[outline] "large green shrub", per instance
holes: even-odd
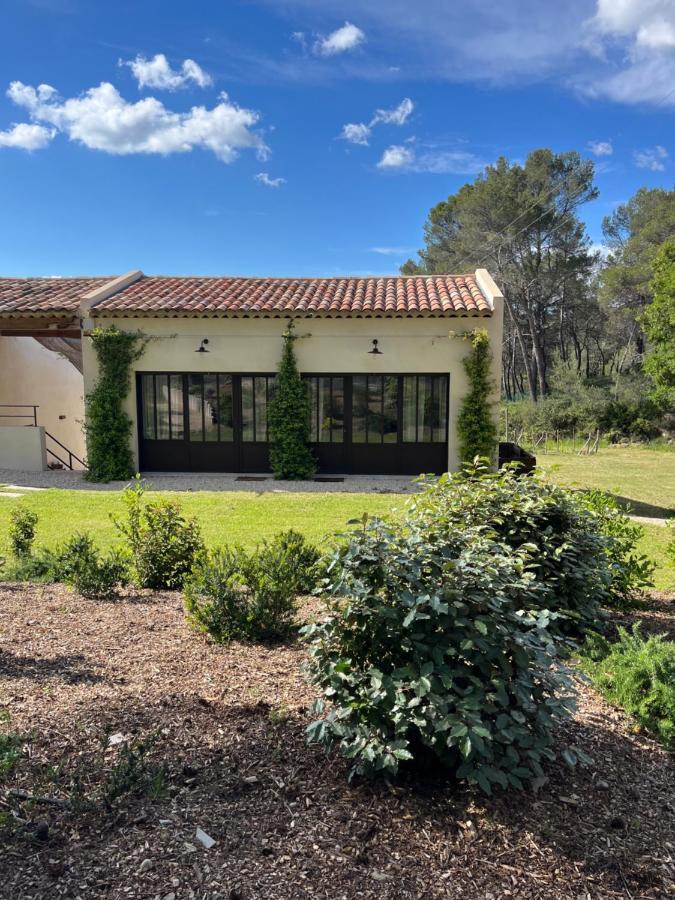
[[[431,537],[420,520],[393,528],[375,520],[353,535],[335,560],[332,613],[327,620],[307,626],[310,677],[324,694],[314,707],[320,718],[309,727],[308,736],[330,750],[336,746],[352,763],[354,772],[396,774],[402,761],[423,762],[432,755],[461,779],[476,784],[489,793],[493,785],[520,787],[529,779],[542,775],[541,762],[553,756],[550,746],[553,723],[567,710],[567,689],[563,676],[551,665],[555,650],[549,629],[550,613],[541,609],[544,590],[530,569],[530,555],[526,548],[512,551],[476,530],[458,526]]]
[[[462,461],[468,463],[479,457],[494,460],[497,447],[497,429],[494,417],[493,403],[490,398],[493,386],[490,372],[492,356],[490,348],[489,336],[485,330],[477,330],[470,335],[471,351],[462,361],[469,383],[469,389],[461,403],[457,420],[457,429],[460,457]]]
[[[309,446],[310,408],[307,386],[298,369],[293,345],[297,338],[291,321],[284,335],[284,346],[274,391],[269,407],[268,418],[270,441],[270,464],[276,478],[296,480],[310,478],[317,469]]]
[[[621,706],[643,726],[660,740],[670,749],[675,750],[675,642],[662,635],[642,636],[636,624],[630,634],[624,629],[620,629],[618,642],[611,643],[599,636],[593,636],[588,639],[581,658],[582,666],[592,679],[596,686],[610,702]]]
[[[582,503],[594,513],[597,526],[606,539],[605,553],[611,576],[610,588],[611,596],[611,606],[618,608],[629,607],[642,590],[653,585],[653,577],[656,566],[649,558],[637,551],[637,546],[644,533],[643,526],[629,518],[614,497],[599,490],[587,490],[582,496]]]
[[[10,543],[14,556],[19,560],[30,556],[32,550],[38,518],[36,513],[22,505],[17,505],[11,510],[9,534]]]
[[[444,540],[445,534],[467,526],[478,527],[513,550],[523,550],[529,555],[529,570],[542,587],[540,605],[560,614],[553,625],[554,630],[573,636],[596,624],[602,606],[613,602],[612,573],[607,563],[613,540],[601,533],[598,518],[572,493],[534,476],[520,477],[513,469],[505,468],[496,473],[473,467],[462,472],[442,476],[412,501],[409,514],[435,539]]]
[[[133,579],[140,587],[155,589],[179,589],[204,547],[201,532],[196,520],[185,518],[178,503],[163,499],[144,503],[144,488],[139,478],[136,484],[125,489],[123,499],[126,509],[126,519],[114,518],[114,524],[124,539],[123,549],[130,555]]]
[[[123,403],[129,392],[131,384],[131,366],[143,353],[146,341],[141,334],[121,331],[112,325],[108,328],[98,327],[93,330],[90,337],[98,364],[98,377],[95,387],[86,399],[87,478],[91,481],[104,482],[129,478],[133,473],[133,458],[130,443],[132,421],[123,408]]]

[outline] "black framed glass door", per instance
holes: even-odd
[[[310,412],[310,439],[320,472],[366,474],[415,474],[447,470],[449,376],[432,374],[305,374]],[[270,374],[198,373],[142,373],[137,376],[140,463],[142,469],[160,471],[268,472],[269,468],[268,410],[276,378]]]

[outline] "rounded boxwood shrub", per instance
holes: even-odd
[[[352,772],[396,774],[403,760],[424,761],[430,753],[461,779],[478,785],[488,793],[493,785],[521,787],[526,780],[542,775],[541,761],[554,756],[550,747],[553,724],[568,708],[568,691],[564,676],[550,665],[556,652],[549,627],[553,614],[542,608],[545,591],[532,572],[527,548],[512,550],[475,529],[455,527],[432,537],[425,525],[413,520],[394,528],[374,519],[353,535],[335,558],[332,611],[327,620],[310,625],[303,631],[309,643],[309,675],[323,695],[313,707],[319,718],[309,727],[308,737],[329,750],[336,747],[353,763]]]

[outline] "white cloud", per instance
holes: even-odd
[[[343,126],[340,137],[351,143],[363,145],[368,145],[372,129],[379,124],[389,124],[399,126],[405,125],[414,108],[414,102],[409,98],[404,98],[399,105],[389,110],[380,109],[376,110],[369,123],[349,123]]]
[[[364,32],[356,26],[347,21],[344,25],[331,33],[326,37],[318,39],[314,45],[314,52],[319,55],[324,56],[334,56],[354,49],[365,41],[366,37]]]
[[[62,100],[52,86],[40,85],[36,88],[14,81],[6,92],[13,102],[26,109],[35,123],[52,126],[88,148],[114,154],[167,154],[188,152],[197,147],[210,150],[223,162],[232,162],[240,149],[254,148],[262,159],[267,157],[268,150],[260,134],[253,130],[259,119],[257,112],[235,105],[224,93],[219,96],[219,101],[211,110],[201,106],[192,107],[189,112],[179,113],[168,110],[157,98],[149,97],[134,103],[127,102],[112,84],[104,82],[77,97]]]
[[[0,147],[22,149],[31,151],[45,148],[51,141],[56,133],[55,129],[51,129],[40,125],[23,123],[19,123],[4,131],[0,131]]]
[[[414,102],[409,98],[404,98],[398,106],[390,110],[378,109],[370,123],[371,127],[379,123],[390,124],[400,126],[404,125],[414,109]]]
[[[675,105],[675,4],[670,0],[597,0],[596,15],[586,23],[589,46],[598,58],[607,63],[609,74],[603,69],[593,78],[586,77],[576,85],[590,97],[601,97],[624,103],[646,103],[660,105]]]
[[[670,0],[598,0],[596,13],[591,24],[603,35],[634,38],[636,46],[657,49],[668,47],[675,48],[675,4]]]
[[[427,0],[411,4],[409,0],[321,0],[322,13],[357,19],[369,36],[374,32],[378,39],[367,59],[350,61],[350,75],[378,80],[394,64],[414,77],[445,79],[451,82],[487,82],[498,85],[556,81],[586,96],[630,104],[645,104],[675,107],[675,3],[671,0],[568,0],[562,3],[546,3],[539,0],[503,0],[498,4],[484,0],[464,0],[460,3],[450,3],[446,0]],[[285,0],[285,8],[315,12],[318,0]],[[264,0],[269,4],[278,5],[278,0]]]
[[[665,162],[668,158],[668,152],[662,145],[657,145],[653,148],[634,152],[633,156],[635,164],[638,168],[644,168],[655,172],[660,171],[665,171],[666,166]]]
[[[594,155],[599,157],[613,155],[613,144],[609,141],[590,141],[587,146],[590,152]]]
[[[282,177],[273,178],[266,172],[260,172],[254,176],[255,180],[268,187],[277,188],[286,183],[286,179]]]
[[[371,130],[369,126],[363,123],[349,123],[344,125],[340,137],[351,143],[368,146]]]
[[[180,70],[173,70],[164,54],[160,53],[155,55],[152,59],[148,59],[141,55],[130,61],[119,60],[119,64],[129,66],[138,83],[139,89],[147,88],[153,88],[173,91],[187,86],[191,83],[203,88],[212,85],[212,78],[192,59],[184,59]]]
[[[383,156],[377,164],[378,168],[382,169],[434,174],[477,174],[485,168],[486,163],[470,152],[433,147],[417,153],[410,148],[400,145],[392,145],[384,151]]]
[[[369,248],[369,252],[375,253],[380,255],[389,256],[400,256],[408,254],[415,251],[413,250],[416,248],[406,247],[377,246]]]
[[[383,169],[398,169],[411,167],[415,160],[415,155],[413,151],[401,145],[393,145],[385,150],[381,158],[377,164],[377,167]]]

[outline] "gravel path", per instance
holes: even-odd
[[[211,473],[144,473],[143,478],[150,490],[174,491],[181,492],[212,491],[301,492],[389,493],[414,492],[417,488],[414,478],[403,476],[344,476],[344,481],[277,481],[270,475],[243,475]],[[85,481],[82,472],[62,470],[52,470],[44,472],[22,472],[0,469],[0,485],[4,491],[56,488],[75,490],[98,491],[117,491],[125,486],[125,482],[113,482],[106,484],[96,484]]]

